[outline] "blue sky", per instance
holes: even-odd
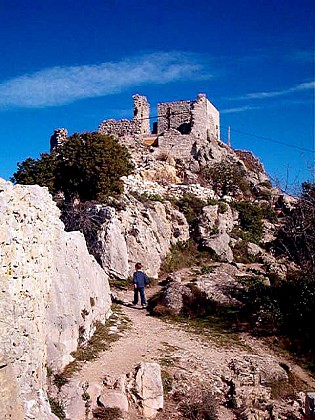
[[[196,98],[198,93],[206,93],[208,98],[221,112],[222,140],[227,141],[227,127],[231,126],[232,147],[250,150],[261,159],[268,173],[285,185],[312,178],[314,137],[314,0],[245,0],[238,2],[231,0],[70,0],[34,0],[27,2],[20,0],[0,0],[0,176],[8,179],[16,169],[16,163],[30,157],[37,158],[41,152],[49,152],[49,138],[55,128],[66,127],[70,133],[96,130],[101,121],[108,118],[128,118],[132,116],[132,94],[139,93],[147,96],[154,116],[157,102]],[[298,148],[292,148],[280,143],[290,144]]]

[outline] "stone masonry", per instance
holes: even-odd
[[[199,94],[195,100],[171,102],[158,104],[158,119],[154,126],[153,133],[150,129],[150,106],[145,96],[137,95],[133,95],[134,105],[134,115],[132,120],[123,120],[117,121],[112,119],[103,121],[100,125],[98,131],[103,134],[111,134],[118,138],[120,142],[130,148],[134,148],[135,145],[142,146],[148,141],[154,144],[156,154],[161,153],[171,154],[173,157],[188,158],[194,155],[194,149],[196,142],[200,145],[214,139],[219,141],[220,137],[220,132],[219,111],[210,103],[205,94]]]
[[[55,129],[53,134],[50,139],[50,151],[52,151],[56,149],[60,146],[66,141],[68,136],[68,132],[67,129],[63,128],[57,128],[59,129]]]
[[[136,94],[132,96],[134,103],[134,110],[132,120],[125,119],[119,120],[109,119],[105,120],[99,125],[98,132],[102,134],[108,134],[114,136],[134,154],[136,150],[140,151],[145,145],[153,145],[154,149],[150,151],[156,154],[167,154],[175,158],[190,158],[196,154],[196,143],[200,146],[214,140],[220,140],[220,129],[219,112],[207,98],[205,94],[199,94],[196,100],[180,101],[164,103],[159,103],[157,108],[158,112],[157,122],[153,123],[153,130],[150,129],[150,105],[145,96]],[[55,130],[50,140],[51,151],[56,149],[67,140],[68,133],[65,128],[60,128]]]

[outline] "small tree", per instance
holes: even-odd
[[[306,182],[302,184],[302,193],[295,207],[291,213],[287,218],[285,224],[278,234],[277,243],[279,251],[286,254],[305,270],[314,274],[315,276],[315,184],[313,183]]]
[[[18,164],[18,169],[13,175],[10,180],[15,183],[20,184],[27,185],[31,185],[35,184],[48,187],[49,191],[53,194],[55,192],[55,174],[57,163],[56,153],[49,154],[44,153],[40,155],[40,159],[27,158],[26,160]]]
[[[76,197],[82,201],[95,200],[101,202],[105,200],[109,195],[116,195],[122,192],[123,188],[121,177],[130,174],[134,167],[131,161],[129,152],[125,147],[119,144],[117,140],[110,136],[104,135],[95,132],[93,133],[74,134],[59,148],[57,153],[47,154],[42,154],[40,159],[37,160],[29,158],[23,162],[18,164],[18,171],[12,176],[12,181],[16,183],[27,184],[36,184],[49,187],[50,193],[63,192],[66,200],[72,202]]]

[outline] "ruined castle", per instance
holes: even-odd
[[[159,103],[157,109],[157,121],[153,123],[152,131],[150,123],[151,118],[150,113],[150,105],[145,96],[137,95],[133,95],[134,107],[133,117],[131,120],[125,119],[119,120],[109,119],[102,122],[98,129],[98,133],[114,135],[123,144],[131,149],[136,149],[145,145],[155,147],[161,153],[171,153],[175,158],[190,155],[193,145],[205,143],[214,139],[220,140],[220,131],[219,112],[211,103],[207,98],[205,94],[199,94],[195,100]],[[56,129],[51,139],[51,150],[55,149],[63,143],[67,138],[67,130],[63,129]]]

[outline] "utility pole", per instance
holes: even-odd
[[[231,134],[230,125],[228,128],[228,145],[231,149]]]

